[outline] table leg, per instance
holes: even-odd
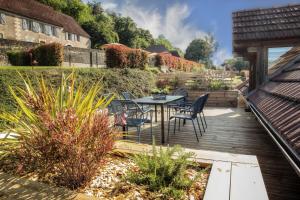
[[[164,126],[164,105],[161,105],[161,143],[164,144],[165,143],[165,139]]]
[[[155,105],[155,122],[157,122],[157,105]]]
[[[126,125],[122,126],[123,135],[123,139],[126,139],[126,126],[124,126]]]

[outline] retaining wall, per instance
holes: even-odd
[[[208,93],[209,93],[209,98],[207,104],[207,106],[214,107],[237,107],[238,105],[238,95],[239,97],[238,91],[200,91],[188,90],[188,100],[192,101],[203,94]]]

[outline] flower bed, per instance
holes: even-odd
[[[137,170],[138,168],[132,159],[124,154],[120,156],[115,154],[110,156],[106,158],[106,164],[98,171],[96,175],[88,186],[83,189],[78,190],[90,196],[94,196],[101,199],[163,199],[162,193],[150,191],[148,187],[143,185],[139,185],[129,182],[125,178],[128,172],[132,170]],[[209,170],[205,170],[200,176],[190,189],[187,189],[183,199],[203,199],[204,192],[206,187],[209,175]],[[191,179],[198,173],[196,172],[205,169],[199,162],[197,167],[189,167],[185,174],[191,178]]]
[[[126,177],[129,172],[133,170],[138,170],[138,167],[132,158],[132,154],[121,153],[115,150],[115,152],[106,156],[95,174],[90,181],[84,186],[75,190],[77,192],[86,194],[87,196],[110,200],[115,199],[149,199],[147,200],[156,199],[173,199],[171,198],[165,198],[162,193],[149,190],[147,186],[143,185],[139,185],[126,180]],[[209,176],[210,170],[200,163],[196,163],[196,166],[189,166],[185,173],[191,180],[196,176],[199,171],[203,171],[201,174],[193,184],[191,188],[186,189],[184,196],[180,199],[192,199],[199,200],[203,199]],[[51,176],[42,177],[36,172],[34,172],[21,174],[29,180],[36,180],[55,186],[55,184]],[[15,174],[14,165],[15,161],[11,160],[11,162],[5,162],[1,161],[1,171],[3,171],[11,174]]]

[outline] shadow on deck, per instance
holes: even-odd
[[[205,111],[208,127],[206,131],[199,139],[199,143],[197,142],[191,122],[188,122],[183,128],[182,125],[180,131],[176,130],[176,135],[173,134],[173,123],[171,122],[170,140],[166,144],[171,146],[178,144],[186,148],[217,151],[240,154],[253,155],[257,156],[261,169],[269,197],[272,200],[300,200],[300,179],[284,157],[278,147],[274,144],[272,140],[264,129],[255,118],[252,113],[246,113],[243,109],[235,108],[207,108]],[[141,143],[151,144],[152,142],[150,131],[147,127],[142,130]],[[155,134],[156,144],[160,144],[160,123],[156,123],[153,128],[153,133]],[[167,136],[167,122],[165,126]]]

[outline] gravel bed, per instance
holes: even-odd
[[[102,200],[121,200],[125,199],[132,200],[151,200],[162,199],[161,194],[149,191],[148,191],[146,186],[142,186],[131,183],[125,180],[124,178],[129,170],[137,167],[130,158],[121,156],[111,155],[106,158],[105,165],[101,166],[101,167],[89,185],[80,191],[90,196],[94,196]],[[200,177],[186,193],[185,199],[190,200],[199,200],[203,199],[204,193],[209,175],[209,171],[205,171]],[[187,170],[187,176],[193,178],[197,174],[196,170],[191,168]]]

